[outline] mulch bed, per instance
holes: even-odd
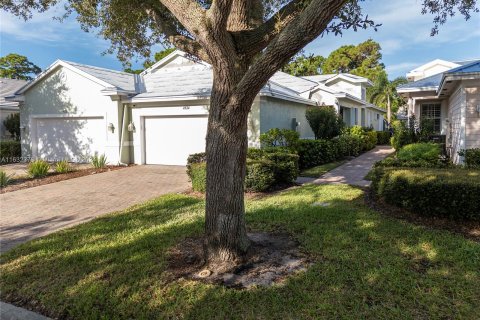
[[[248,234],[251,244],[244,261],[226,270],[216,270],[215,266],[206,266],[203,257],[203,238],[188,238],[169,250],[168,257],[168,268],[167,273],[171,281],[186,279],[224,286],[237,289],[246,289],[257,286],[266,287],[281,283],[290,275],[306,270],[311,263],[307,254],[301,252],[297,242],[291,239],[288,234],[274,234],[260,232]]]
[[[50,173],[46,176],[42,178],[24,178],[14,179],[8,186],[0,188],[0,194],[43,185],[71,179],[89,175],[112,171],[122,169],[127,166],[108,166],[101,169],[92,168],[86,169],[81,169],[66,173]]]
[[[404,220],[417,225],[421,225],[431,229],[436,229],[447,230],[451,232],[459,234],[469,239],[480,242],[480,222],[478,221],[455,220],[441,217],[431,217],[423,216],[395,206],[386,203],[380,199],[378,199],[368,191],[365,194],[365,201],[369,207],[383,214],[396,218]]]

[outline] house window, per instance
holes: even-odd
[[[434,133],[440,133],[441,129],[441,104],[439,103],[430,103],[428,104],[422,104],[421,107],[421,119],[428,119],[432,120]]]

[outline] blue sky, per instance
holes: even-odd
[[[434,37],[430,37],[433,16],[421,14],[421,0],[372,1],[366,0],[363,5],[365,11],[375,22],[383,24],[376,33],[374,30],[346,31],[342,37],[330,35],[315,40],[305,48],[304,52],[325,55],[344,44],[356,44],[371,38],[382,45],[383,61],[391,78],[402,75],[419,65],[437,58],[453,61],[480,58],[480,15],[476,14],[467,22],[459,15],[452,18],[440,28],[440,34]],[[47,67],[57,59],[61,59],[121,70],[121,64],[114,55],[101,55],[109,47],[108,42],[98,38],[95,34],[83,32],[74,18],[70,18],[61,23],[51,18],[61,15],[63,8],[60,6],[45,13],[35,15],[32,20],[25,22],[4,12],[0,12],[0,52],[2,56],[12,52],[24,55],[43,69]],[[140,66],[141,61],[133,65]]]

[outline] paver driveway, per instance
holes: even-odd
[[[12,192],[0,194],[0,252],[4,252],[14,246],[34,238],[40,237],[66,227],[81,223],[103,214],[124,209],[132,205],[140,203],[163,194],[185,191],[188,187],[188,178],[184,167],[176,166],[160,166],[147,165],[143,166],[136,166],[94,175],[77,178]]]

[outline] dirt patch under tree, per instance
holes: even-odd
[[[203,240],[199,238],[187,238],[169,251],[169,266],[167,271],[172,281],[183,278],[240,289],[256,286],[269,286],[283,282],[287,276],[306,270],[310,263],[309,256],[301,252],[297,242],[293,240],[286,234],[248,233],[249,238],[252,242],[244,261],[234,267],[224,271],[216,271],[214,267],[205,265],[203,258]]]

